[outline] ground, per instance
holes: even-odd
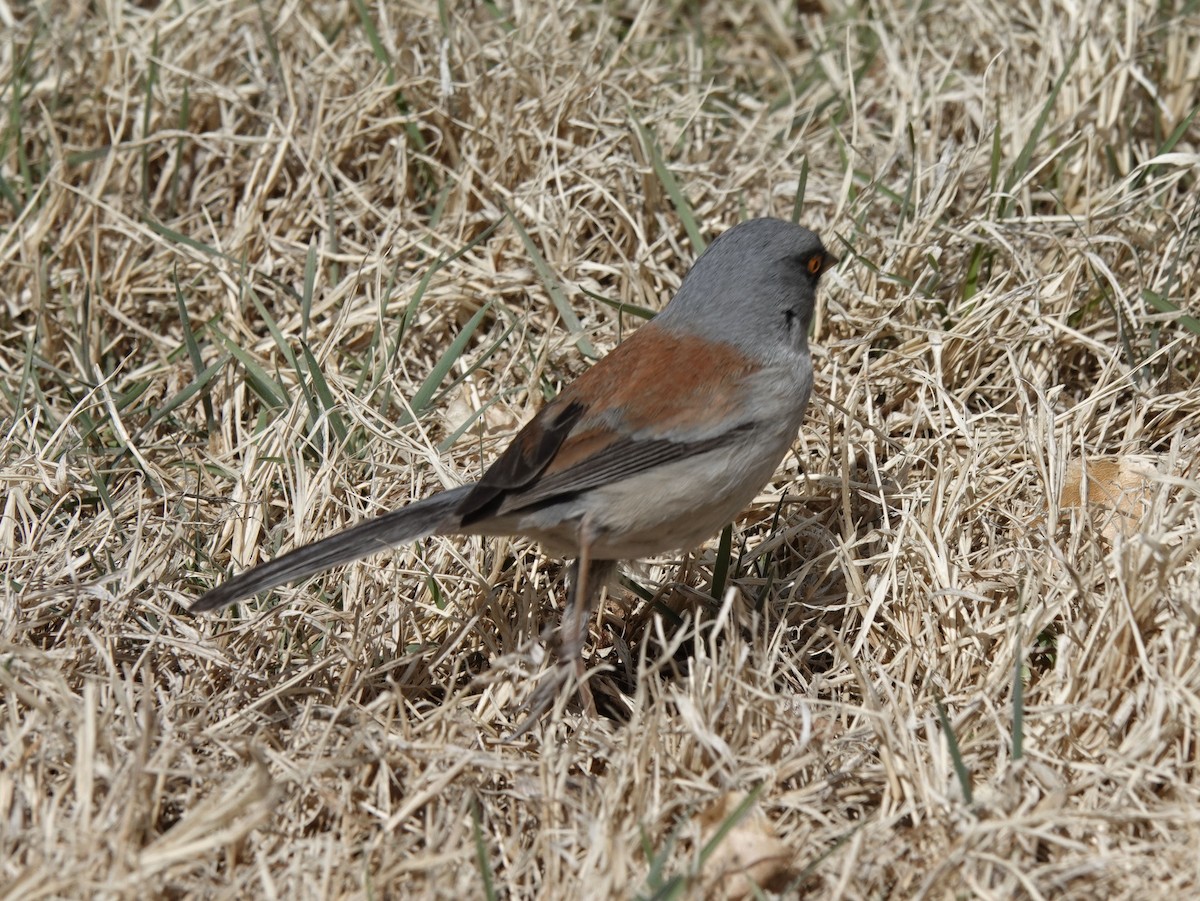
[[[750,889],[733,872],[749,857],[769,891],[825,898],[1189,898],[1200,884],[1200,580],[1197,445],[1200,440],[1200,10],[1195,2],[681,3],[20,3],[0,2],[0,482],[0,897],[732,897]],[[799,218],[843,258],[824,279],[812,334],[817,389],[792,453],[722,542],[629,567],[592,625],[587,654],[608,702],[591,718],[567,698],[519,740],[511,738],[565,601],[564,566],[524,540],[429,539],[200,618],[185,605],[228,574],[376,513],[475,478],[537,407],[666,303],[706,241],[757,214]]]

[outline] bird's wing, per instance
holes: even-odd
[[[746,377],[760,367],[737,349],[667,332],[650,323],[581,376],[528,423],[457,508],[463,526],[630,477],[651,468],[715,449],[752,427],[744,393]]]

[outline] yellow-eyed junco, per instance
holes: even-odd
[[[537,539],[549,554],[575,559],[571,628],[564,642],[564,657],[580,657],[590,597],[611,575],[616,561],[694,547],[723,527],[768,481],[798,432],[812,387],[812,368],[807,342],[818,280],[837,261],[812,231],[783,220],[762,217],[737,224],[714,241],[689,271],[676,295],[661,313],[582,375],[532,418],[477,483],[449,490],[296,549],[234,577],[203,594],[189,609],[198,613],[431,534],[523,535]]]

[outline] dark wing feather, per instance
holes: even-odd
[[[622,480],[655,467],[692,457],[720,447],[752,428],[750,423],[708,439],[692,442],[678,442],[661,439],[622,438],[569,468],[539,478],[525,489],[512,492],[503,498],[496,512],[501,514],[513,512],[551,500]]]
[[[559,449],[585,411],[585,407],[576,401],[557,407],[553,403],[540,411],[522,430],[505,451],[489,468],[456,510],[461,517],[461,525],[466,526],[494,515],[510,494],[525,488],[535,481],[551,462]]]

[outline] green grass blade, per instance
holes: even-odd
[[[177,267],[172,271],[172,278],[187,352],[197,379],[206,370],[202,355],[192,327],[185,300],[179,283]],[[211,397],[206,393],[203,399],[203,404],[207,429],[210,433],[214,431],[216,427],[214,410],[212,404]]]
[[[284,408],[290,404],[286,387],[272,378],[253,357],[219,329],[212,327],[212,331],[225,345],[227,350],[245,369],[248,383],[251,389],[264,403],[269,409],[276,410]]]
[[[806,194],[806,190],[809,171],[809,164],[807,155],[802,157],[796,193],[794,197],[791,218],[792,223],[799,223]]]
[[[501,349],[509,335],[513,332],[519,322],[514,319],[495,341],[476,358],[464,371],[459,374],[436,395],[430,403],[434,406],[440,404],[446,396],[474,373],[484,366],[491,357]]]
[[[956,735],[948,718],[945,708],[939,699],[936,703],[937,714],[947,741],[948,748],[964,799],[969,806],[973,804],[973,793],[971,776],[962,757]]]
[[[645,153],[649,156],[655,173],[684,225],[697,256],[703,253],[706,246],[692,209],[673,174],[666,165],[654,136],[650,129],[635,120],[635,124],[641,137]]]
[[[448,256],[438,257],[432,265],[428,267],[418,284],[401,320],[401,329],[394,344],[389,353],[387,371],[391,372],[391,367],[399,350],[400,341],[406,333],[419,308],[422,299],[434,275],[447,265],[459,259],[484,242],[497,230],[504,219],[494,220],[474,238]]]
[[[382,384],[383,390],[379,406],[383,410],[391,409],[391,385],[388,379],[390,373],[394,371],[396,359],[400,352],[404,338],[419,308],[425,293],[435,273],[448,264],[460,258],[487,240],[499,226],[504,219],[497,219],[488,224],[477,236],[450,255],[438,258],[425,270],[400,320],[400,326],[381,363],[372,375],[372,391]],[[385,300],[390,294],[390,289],[381,300],[379,317],[382,324],[386,317]],[[393,269],[393,277],[401,264],[399,259]]]
[[[714,565],[712,581],[710,593],[714,600],[720,603],[723,596],[731,565],[733,524],[729,524],[722,530]]]
[[[375,58],[384,67],[388,85],[395,84],[395,73],[391,58],[379,34],[374,21],[369,12],[363,0],[354,0],[354,7],[357,13]]]
[[[279,77],[285,70],[282,62],[274,29],[262,0],[254,0],[259,14],[259,21],[267,48],[274,68],[275,76]]]
[[[240,261],[228,255],[205,243],[176,231],[148,217],[144,219],[146,225],[161,236],[174,242],[198,251],[207,255],[222,259],[234,265],[240,265]]]
[[[483,6],[492,16],[494,20],[506,34],[511,34],[516,30],[516,26],[512,23],[506,14],[500,10],[495,0],[483,0]]]
[[[1190,112],[1172,131],[1163,142],[1156,155],[1161,155],[1172,151],[1178,143],[1190,130],[1193,122],[1200,113],[1200,106],[1195,106]]]
[[[656,314],[654,310],[636,305],[613,300],[586,289],[579,288],[583,294],[593,300],[621,313],[627,313],[643,320],[653,319]]]
[[[284,335],[276,320],[259,297],[257,292],[247,286],[251,301],[260,315],[280,353],[297,374],[303,375],[292,347]]]
[[[509,392],[500,392],[492,397],[462,423],[447,435],[437,446],[439,453],[447,453],[460,438],[480,420],[486,411],[506,397]]]
[[[915,177],[917,168],[915,164],[908,167],[905,191],[901,201],[896,234],[896,238],[902,238],[906,230],[907,223],[915,219],[915,213],[912,206],[913,195],[915,190]],[[919,153],[914,129],[910,121],[907,127],[908,149],[911,159],[917,160]]]
[[[1028,173],[1034,152],[1041,140],[1044,129],[1062,88],[1083,45],[1083,41],[1079,40],[1075,45],[1065,62],[1061,71],[1042,106],[1026,141],[1018,155],[1006,178],[1004,191],[1006,195],[1010,195],[1017,185]],[[1002,202],[999,217],[1003,219],[1012,196],[1006,196]]]
[[[471,807],[472,831],[476,854],[476,860],[483,883],[483,893],[486,901],[495,901],[498,896],[495,889],[495,884],[486,844],[483,838],[481,816],[478,800]]]
[[[1160,294],[1144,288],[1141,293],[1142,299],[1156,310],[1166,313],[1179,314],[1173,321],[1195,335],[1200,335],[1200,319],[1183,312],[1181,307]]]
[[[549,266],[536,244],[521,223],[508,207],[502,203],[503,208],[516,229],[534,265],[564,324],[573,337],[576,345],[582,354],[592,359],[597,358],[597,353],[584,333],[581,323],[571,307],[561,286],[551,271]]]
[[[1023,672],[1023,657],[1018,640],[1015,656],[1012,694],[1013,700],[1012,757],[1014,762],[1023,758],[1024,687]]]
[[[153,93],[158,80],[159,36],[157,30],[153,37],[149,60],[149,67],[145,81],[143,105],[142,128],[143,143],[140,151],[141,173],[141,192],[143,205],[148,207],[150,200],[150,146],[149,137],[154,102]]]
[[[14,191],[8,179],[4,177],[3,173],[0,173],[0,196],[8,203],[12,210],[12,218],[15,219],[19,217],[23,207],[22,203]]]
[[[764,784],[760,783],[751,790],[725,819],[713,835],[705,844],[701,850],[699,857],[701,866],[707,861],[725,839],[757,801],[764,789]]]
[[[1163,140],[1155,156],[1157,157],[1171,152],[1182,138],[1190,132],[1193,123],[1200,111],[1200,106],[1195,106],[1190,112]],[[1148,165],[1141,168],[1133,182],[1131,188],[1135,190],[1143,185],[1150,176],[1159,170],[1159,165]]]
[[[11,392],[6,380],[0,378],[0,391],[8,401],[12,411],[22,411],[26,409],[26,399],[31,387],[36,392],[36,383],[33,371],[35,356],[35,350],[39,343],[41,326],[27,331],[25,338],[25,346],[15,393]]]
[[[994,196],[999,186],[1003,155],[1001,125],[996,124],[993,130],[989,172],[989,194]]]
[[[311,317],[312,301],[315,288],[315,283],[317,263],[317,247],[315,241],[310,244],[306,258],[300,308],[301,316],[301,330],[300,334],[302,342],[307,342]]]
[[[655,592],[647,588],[627,575],[622,575],[619,579],[621,586],[629,591],[644,602],[648,603],[654,600]]]
[[[865,824],[860,823],[841,835],[827,848],[801,870],[791,882],[779,895],[784,898],[803,897],[798,891],[816,871],[819,866],[848,842]]]
[[[216,374],[231,360],[231,354],[225,354],[213,363],[199,371],[190,383],[155,410],[153,414],[139,432],[141,434],[146,432],[175,410],[193,398],[196,394],[205,389]],[[214,430],[215,426],[209,426],[210,432]]]
[[[479,309],[466,324],[463,329],[439,359],[410,401],[409,406],[411,412],[405,411],[397,425],[403,426],[413,421],[413,417],[419,417],[428,407],[439,385],[461,355],[481,322],[491,309],[490,301]]]
[[[5,152],[10,145],[17,158],[17,169],[22,185],[22,195],[18,199],[13,211],[18,216],[33,196],[36,190],[35,180],[28,156],[26,137],[24,131],[24,101],[27,95],[24,90],[30,78],[29,66],[33,57],[36,40],[36,33],[31,39],[14,68],[11,81],[12,97],[9,109],[9,132],[12,140],[6,142]]]
[[[308,373],[308,378],[316,398],[319,402],[321,408],[340,444],[345,445],[348,437],[348,430],[342,417],[332,393],[316,359],[307,345],[302,343],[301,347]]]
[[[159,235],[173,242],[225,261],[236,267],[242,272],[251,271],[258,277],[270,283],[292,299],[299,303],[301,299],[295,289],[278,278],[253,267],[248,267],[244,261],[224,253],[205,243],[181,233],[145,215],[142,220],[146,226]]]
[[[375,58],[384,66],[386,82],[389,86],[395,86],[396,82],[395,65],[363,0],[354,0],[354,5]],[[404,127],[407,138],[418,154],[426,154],[428,147],[417,123],[411,113],[411,108],[403,92],[397,88],[394,97],[397,110],[405,120]],[[429,177],[428,167],[422,164],[422,176]]]

